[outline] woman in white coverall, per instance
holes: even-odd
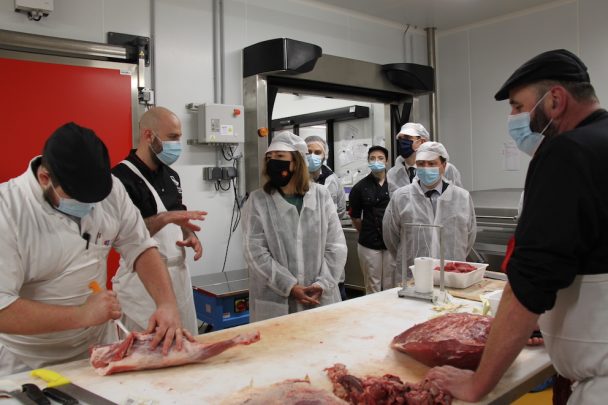
[[[444,146],[436,142],[425,142],[419,147],[416,158],[417,176],[412,184],[398,189],[392,196],[383,219],[383,238],[388,249],[396,258],[398,269],[412,265],[415,257],[430,257],[439,258],[439,246],[438,231],[434,228],[410,227],[403,229],[405,223],[435,224],[443,226],[443,241],[444,257],[451,260],[464,261],[473,245],[476,237],[476,222],[472,200],[468,191],[446,181],[444,175],[449,156]],[[402,240],[402,231],[405,231],[406,241]]]
[[[347,249],[345,239],[334,204],[329,193],[325,187],[310,182],[306,163],[307,145],[301,138],[287,131],[282,131],[275,136],[267,149],[263,170],[267,180],[262,189],[252,192],[244,208],[244,251],[250,278],[250,320],[258,321],[300,311],[320,305],[325,305],[341,301],[337,283],[346,261]]]
[[[429,134],[422,124],[410,122],[403,125],[396,136],[398,157],[397,157],[393,166],[387,173],[387,178],[389,186],[389,192],[391,196],[399,188],[412,183],[416,173],[416,152],[423,143],[429,141]],[[458,186],[462,187],[460,172],[454,165],[448,162],[444,171],[444,179],[449,182]]]

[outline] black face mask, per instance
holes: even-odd
[[[415,152],[412,145],[413,145],[413,141],[408,139],[399,139],[398,142],[398,151],[400,155],[404,158],[408,158],[409,157]]]
[[[293,176],[293,172],[289,170],[290,165],[290,161],[279,160],[275,159],[270,159],[267,163],[267,173],[273,186],[277,188],[285,187],[289,182]]]

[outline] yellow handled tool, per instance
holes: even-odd
[[[31,375],[39,378],[47,382],[49,387],[56,387],[72,383],[69,379],[54,371],[46,369],[36,369],[31,371]]]

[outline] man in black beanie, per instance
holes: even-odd
[[[514,247],[506,268],[508,281],[479,366],[476,372],[447,367],[434,368],[426,376],[439,387],[452,393],[457,398],[476,403],[494,387],[525,345],[530,334],[538,323],[553,364],[560,375],[576,382],[568,404],[604,404],[608,385],[608,321],[606,309],[608,305],[608,180],[605,163],[608,152],[608,113],[600,107],[584,63],[575,55],[565,50],[554,50],[536,56],[517,69],[496,94],[496,100],[509,99],[512,110],[508,120],[509,132],[521,150],[533,156],[527,172],[523,210],[514,236]]]
[[[150,237],[142,218],[119,181],[113,181],[107,149],[93,131],[69,122],[57,129],[46,141],[42,155],[33,159],[24,174],[0,185],[0,376],[56,363],[85,358],[91,344],[109,343],[117,338],[108,321],[121,317],[121,308],[114,292],[106,291],[92,294],[88,285],[94,281],[105,286],[107,256],[111,247],[115,248],[127,262],[131,263],[155,300],[157,308],[148,325],[148,331],[157,330],[154,347],[164,339],[163,348],[166,354],[175,337],[178,346],[182,345],[184,338],[192,339],[189,333],[183,332],[166,267],[156,248],[156,242]]]

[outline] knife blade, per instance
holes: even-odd
[[[115,403],[73,383],[67,378],[56,372],[48,369],[36,369],[31,372],[31,375],[42,379],[48,383],[48,387],[54,388],[83,402],[94,405],[119,405]]]

